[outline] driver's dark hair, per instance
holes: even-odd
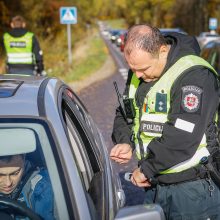
[[[159,52],[160,47],[163,45],[167,45],[165,38],[163,36],[159,30],[159,29],[148,24],[137,24],[139,25],[134,25],[128,30],[125,41],[124,53],[128,54],[129,56],[133,49],[140,49],[152,54],[153,55],[157,55]]]
[[[10,161],[12,160],[14,156],[21,156],[23,160],[24,158],[25,160],[25,154],[19,154],[17,155],[12,155],[4,156],[0,156],[0,161],[2,161],[6,163],[12,162]]]

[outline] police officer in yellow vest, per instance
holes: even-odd
[[[13,74],[38,75],[45,75],[44,67],[43,62],[43,53],[37,40],[35,36],[32,32],[27,31],[26,26],[26,22],[22,16],[19,15],[12,18],[10,25],[12,29],[8,32],[4,34],[3,39],[3,43],[5,48],[7,59],[7,73]]]
[[[207,167],[208,161],[212,160],[216,171],[217,163],[215,155],[219,155],[219,144],[217,138],[216,118],[219,100],[218,94],[219,86],[217,73],[206,61],[199,57],[200,50],[197,42],[194,37],[177,33],[162,35],[158,29],[147,25],[135,25],[129,29],[124,50],[124,56],[130,68],[123,98],[132,100],[135,113],[131,123],[125,118],[120,107],[116,111],[113,129],[113,140],[116,144],[110,152],[110,157],[115,161],[122,164],[126,163],[131,159],[134,148],[140,163],[138,168],[133,171],[131,178],[133,185],[146,188],[146,203],[160,203],[168,220],[185,219],[195,220],[202,219],[220,219],[220,187],[213,178]]]

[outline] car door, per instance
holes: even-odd
[[[72,152],[74,156],[82,182],[84,188],[87,195],[87,201],[90,207],[91,215],[94,219],[108,219],[109,214],[108,193],[108,188],[106,185],[106,175],[105,170],[103,167],[104,164],[103,157],[100,150],[99,142],[94,129],[93,123],[83,105],[79,101],[72,91],[64,87],[61,91],[62,100],[61,102],[63,125],[65,129],[66,134],[72,147]]]

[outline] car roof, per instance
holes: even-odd
[[[160,32],[162,32],[164,34],[172,32],[176,32],[184,34],[188,34],[180,28],[159,28]]]
[[[24,115],[39,116],[38,104],[38,100],[40,88],[46,79],[50,84],[50,78],[31,76],[17,75],[7,74],[5,75],[0,75],[0,116],[17,115]],[[56,94],[51,93],[51,97],[55,98]],[[55,79],[56,81],[59,79]]]
[[[212,36],[214,37],[215,36],[220,36],[218,33],[205,32],[202,32],[198,35],[200,36],[204,36],[202,37],[210,36],[208,37]]]
[[[214,40],[211,42],[214,42],[218,44],[220,43],[220,38]]]

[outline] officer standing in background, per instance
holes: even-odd
[[[10,24],[12,30],[4,34],[3,38],[3,42],[6,53],[7,59],[7,73],[12,74],[16,74],[37,75],[45,75],[44,67],[43,62],[43,53],[40,47],[39,43],[35,36],[32,32],[27,31],[26,27],[26,23],[23,17],[19,15],[13,17]]]
[[[199,57],[200,48],[194,37],[177,33],[171,33],[163,36],[158,29],[147,25],[135,25],[129,29],[124,50],[124,56],[130,68],[124,94],[124,105],[117,108],[114,122],[112,138],[116,145],[112,149],[110,153],[111,159],[119,163],[126,163],[131,159],[134,148],[139,159],[138,168],[133,171],[131,178],[133,185],[146,188],[146,203],[157,203],[161,205],[168,220],[184,219],[197,220],[220,219],[220,187],[218,167],[219,145],[217,138],[216,116],[218,109],[219,99],[218,95],[219,85],[217,73],[206,61]]]

